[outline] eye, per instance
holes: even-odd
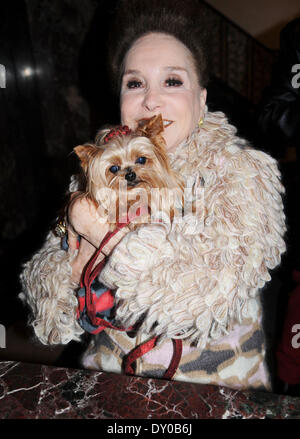
[[[182,85],[183,85],[183,83],[180,79],[174,78],[168,78],[165,82],[168,87],[178,87]]]
[[[129,80],[127,83],[127,88],[131,89],[136,88],[137,88],[141,87],[142,83],[141,81],[135,80]]]
[[[145,164],[147,159],[144,157],[141,157],[137,158],[137,159],[135,163],[138,164]]]
[[[120,167],[116,165],[114,165],[109,168],[110,172],[114,173],[114,174],[118,172],[120,169]]]

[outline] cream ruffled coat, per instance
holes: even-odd
[[[171,166],[184,177],[197,207],[198,217],[186,215],[181,222],[146,225],[126,235],[115,248],[100,276],[101,282],[116,290],[117,317],[121,325],[133,325],[143,316],[143,323],[139,330],[143,337],[161,335],[161,340],[176,337],[185,339],[185,343],[193,342],[202,350],[210,343],[216,343],[233,330],[251,322],[253,327],[260,328],[261,317],[260,290],[270,278],[269,271],[278,265],[286,248],[283,238],[286,228],[281,196],[284,192],[276,161],[268,155],[247,146],[246,142],[236,136],[236,130],[221,112],[206,112],[204,124],[170,156]],[[30,305],[33,315],[32,324],[39,339],[44,343],[67,343],[73,339],[77,340],[82,331],[75,319],[75,288],[70,279],[70,256],[60,249],[59,240],[50,233],[44,246],[24,267],[21,277],[23,288],[20,297]],[[76,180],[69,189],[76,190]]]
[[[235,137],[235,128],[230,125],[222,113],[207,113],[204,125],[192,135],[188,142],[179,146],[170,159],[173,168],[185,177],[186,183],[192,190],[199,214],[197,218],[186,215],[181,222],[170,225],[149,224],[125,236],[113,252],[99,279],[112,289],[116,289],[117,317],[123,325],[133,325],[145,314],[141,332],[171,338],[186,338],[197,343],[202,349],[210,340],[216,340],[230,331],[234,323],[241,323],[246,317],[257,321],[260,311],[259,290],[271,279],[269,271],[277,266],[286,247],[283,238],[286,229],[281,195],[284,191],[276,161],[268,155],[245,145],[245,141]]]

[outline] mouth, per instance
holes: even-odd
[[[132,182],[128,181],[127,182],[127,186],[131,187],[135,187],[136,186],[140,183],[141,183],[141,180],[136,180]]]
[[[171,125],[174,121],[168,120],[163,119],[165,120],[163,120],[164,128],[166,128]]]
[[[164,119],[163,120],[163,124],[164,128],[166,128],[170,126],[175,121]],[[144,123],[152,118],[144,118],[142,119],[141,119],[137,121],[138,125],[138,127],[143,127]]]

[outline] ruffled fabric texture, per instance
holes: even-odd
[[[84,332],[79,325],[76,319],[77,302],[76,291],[78,287],[77,283],[73,282],[71,278],[71,263],[76,254],[71,255],[61,247],[61,238],[57,237],[50,231],[43,246],[24,266],[20,278],[22,290],[18,297],[28,305],[31,311],[31,321],[29,322],[33,327],[36,337],[44,344],[66,344],[73,340],[80,341],[80,335]]]
[[[170,157],[172,167],[184,177],[187,189],[197,208],[196,215],[188,214],[171,225],[167,222],[147,224],[127,234],[114,250],[100,276],[100,281],[112,289],[116,289],[117,319],[121,325],[133,325],[142,320],[141,331],[150,335],[159,335],[163,338],[184,338],[203,348],[209,341],[216,340],[228,333],[235,323],[242,323],[244,319],[258,320],[260,313],[259,292],[270,279],[270,271],[279,265],[286,248],[283,238],[286,230],[282,199],[284,192],[276,160],[266,154],[247,145],[246,141],[236,136],[236,129],[229,124],[224,114],[220,112],[211,113],[206,111],[204,124],[193,132],[189,139],[180,145]]]

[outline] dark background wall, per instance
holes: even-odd
[[[0,263],[1,270],[0,283],[1,301],[7,305],[0,307],[0,323],[8,325],[24,309],[15,298],[19,291],[18,276],[20,266],[42,243],[62,204],[71,174],[77,170],[77,162],[71,152],[74,146],[93,138],[98,128],[105,123],[116,123],[118,119],[117,101],[110,95],[105,64],[106,37],[110,18],[116,1],[78,0],[53,1],[49,0],[14,0],[1,2],[0,23],[0,64],[5,68],[5,87],[0,89]]]
[[[106,67],[106,49],[108,29],[117,0],[13,0],[1,3],[0,34],[0,62],[6,73],[5,87],[0,89],[0,262],[1,269],[0,290],[4,306],[0,307],[0,323],[8,325],[25,311],[16,298],[20,288],[18,277],[21,265],[43,242],[47,232],[54,222],[58,211],[62,205],[70,177],[77,169],[77,162],[72,152],[73,147],[94,137],[98,128],[107,123],[119,123],[118,102],[111,92]],[[248,102],[232,90],[228,93],[225,85],[216,82],[210,94],[212,109],[222,109],[238,118],[238,123],[243,130],[242,113],[247,121]]]

